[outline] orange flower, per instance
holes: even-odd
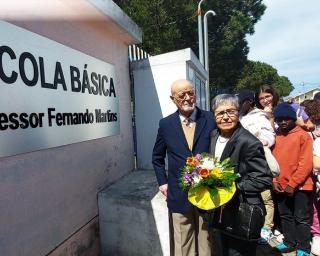
[[[196,166],[196,159],[193,157],[188,157],[186,161],[187,165],[192,166]]]
[[[203,178],[205,178],[209,176],[209,170],[204,168],[205,169],[201,169],[199,172],[199,175]]]

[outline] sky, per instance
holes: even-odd
[[[320,0],[264,0],[263,2],[267,7],[264,14],[255,26],[255,34],[247,37],[250,50],[248,57],[251,60],[264,62],[271,65],[278,70],[278,74],[282,76],[287,76],[295,88],[290,95],[294,95],[300,92],[312,89],[316,87],[320,87]]]

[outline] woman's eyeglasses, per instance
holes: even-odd
[[[223,118],[225,114],[230,118],[236,117],[238,113],[239,112],[235,109],[230,109],[222,111],[221,111],[217,113],[215,113],[215,117],[218,119],[222,119]]]

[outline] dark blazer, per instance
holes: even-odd
[[[221,156],[221,160],[230,157],[232,162],[235,166],[237,172],[242,176],[236,181],[237,189],[247,198],[248,202],[256,204],[262,204],[260,193],[261,192],[272,187],[272,175],[265,158],[263,146],[261,142],[253,135],[238,123],[237,127],[229,141],[227,143]],[[216,129],[211,134],[211,138],[210,153],[215,154],[215,147],[220,130]]]
[[[153,150],[152,161],[159,186],[164,184],[168,184],[167,206],[172,212],[185,213],[190,209],[191,205],[188,201],[187,196],[187,192],[182,190],[178,183],[181,176],[181,170],[189,156],[204,152],[209,152],[210,140],[210,133],[215,127],[214,118],[211,112],[201,110],[197,107],[196,124],[192,152],[189,150],[186,138],[185,137],[178,111],[160,120],[157,138]],[[165,166],[165,159],[167,154],[168,160],[168,174],[166,173]]]

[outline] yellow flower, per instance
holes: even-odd
[[[222,173],[221,169],[220,169],[216,167],[214,167],[210,172],[211,175],[214,176],[219,177],[223,174]]]

